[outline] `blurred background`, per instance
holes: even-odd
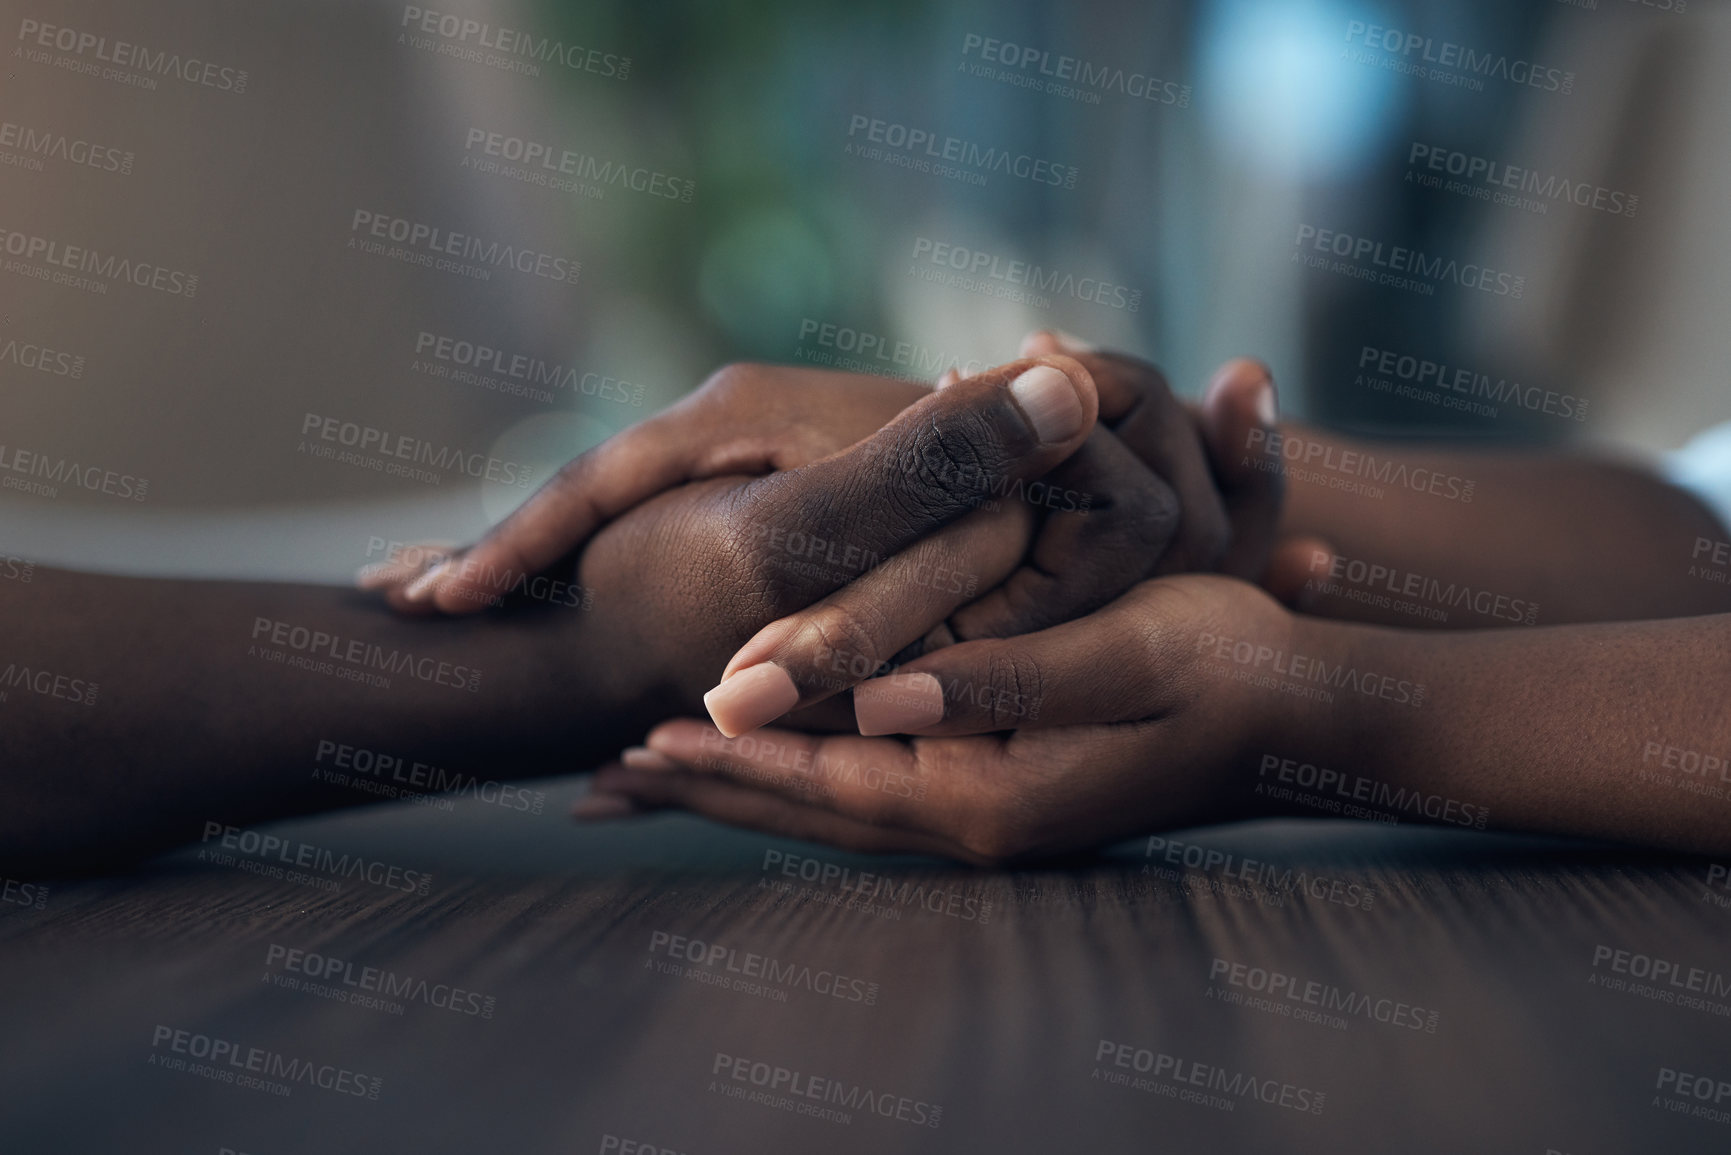
[[[5,548],[39,561],[109,570],[341,581],[391,541],[471,538],[532,490],[448,467],[410,476],[324,454],[345,447],[317,435],[349,426],[547,474],[565,459],[678,398],[732,359],[810,363],[917,377],[1009,359],[1024,331],[1051,326],[1158,361],[1189,396],[1227,356],[1253,354],[1273,366],[1287,415],[1367,435],[1661,452],[1731,413],[1724,368],[1731,339],[1731,162],[1722,125],[1731,102],[1731,20],[1721,3],[1279,0],[1058,4],[475,0],[296,2],[10,0],[0,122],[0,444],[149,483],[142,501],[78,485],[0,491]],[[69,245],[197,277],[191,297],[85,272],[96,287],[44,280]],[[474,257],[501,247],[581,266],[573,284]],[[1401,284],[1378,283],[1399,249],[1423,255]],[[461,270],[438,266],[427,236],[468,251]],[[202,64],[164,74],[165,57]]]

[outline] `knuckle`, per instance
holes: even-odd
[[[755,391],[765,378],[764,366],[747,362],[735,362],[723,365],[712,373],[701,385],[698,392],[706,398],[725,403],[739,400]]]
[[[800,601],[801,591],[792,587],[785,568],[767,545],[766,525],[759,512],[744,503],[732,503],[705,520],[704,536],[711,544],[703,551],[709,559],[720,587],[726,589],[731,603],[747,611],[752,620],[768,621],[809,602],[810,598]]]
[[[878,640],[883,634],[883,623],[867,611],[841,603],[830,603],[811,610],[806,629],[800,632],[811,647],[805,659],[820,678],[829,681],[842,680],[846,684],[874,676],[884,664]]]
[[[896,463],[914,484],[898,486],[891,490],[895,497],[908,503],[916,514],[947,513],[979,504],[1004,476],[1012,458],[997,414],[972,409],[924,420],[907,431],[894,445]]]
[[[1044,695],[1043,675],[1038,661],[1022,651],[1006,647],[993,654],[987,662],[983,692],[978,703],[994,729],[1012,729],[1036,718]]]

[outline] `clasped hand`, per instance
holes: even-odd
[[[639,684],[685,714],[702,685],[710,722],[674,717],[598,773],[578,816],[596,818],[678,806],[731,823],[863,850],[932,853],[986,864],[1078,849],[1160,826],[1222,818],[1239,806],[1220,771],[1257,741],[1258,696],[1212,667],[1202,639],[1229,636],[1283,643],[1293,619],[1249,579],[1285,585],[1289,548],[1276,549],[1281,475],[1246,449],[1275,420],[1273,385],[1261,365],[1240,359],[1221,368],[1194,412],[1179,403],[1153,366],[1037,333],[1024,344],[1022,358],[963,381],[950,374],[937,387],[825,371],[750,365],[728,366],[684,401],[578,457],[474,547],[448,555],[415,549],[360,576],[406,613],[466,614],[494,606],[519,577],[575,566],[579,581],[634,593],[607,611],[641,665]]]

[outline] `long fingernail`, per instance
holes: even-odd
[[[577,800],[570,809],[572,817],[581,821],[603,820],[627,816],[637,811],[636,805],[628,798],[618,794],[592,793]]]
[[[799,701],[799,691],[788,674],[774,663],[765,662],[735,673],[704,695],[705,706],[716,727],[729,739],[762,726],[788,712]]]
[[[944,714],[944,698],[940,682],[931,674],[916,672],[869,680],[856,686],[853,692],[856,717],[859,733],[866,736],[906,733],[920,730],[942,721]]]
[[[442,562],[429,570],[403,590],[403,597],[410,602],[421,602],[431,597],[449,563]]]
[[[1011,383],[1010,390],[1043,444],[1057,444],[1069,439],[1082,429],[1085,419],[1085,412],[1076,387],[1067,375],[1052,366],[1037,365],[1025,371]]]
[[[958,382],[961,378],[959,371],[953,367],[944,371],[936,381],[935,389],[940,391]]]
[[[620,755],[620,762],[627,767],[634,769],[662,773],[680,770],[679,764],[667,756],[643,746],[626,748]]]
[[[1254,399],[1255,412],[1260,425],[1270,429],[1276,425],[1278,418],[1277,401],[1273,384],[1265,380],[1256,391]]]

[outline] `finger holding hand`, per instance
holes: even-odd
[[[861,683],[852,691],[857,724],[861,735],[907,734],[953,736],[1025,729],[1138,721],[1159,717],[1187,698],[1191,690],[1183,680],[1191,631],[1165,627],[1165,623],[1186,618],[1183,606],[1167,604],[1184,599],[1157,581],[1144,583],[1096,613],[1036,633],[958,643],[914,659],[890,675]]]
[[[1175,399],[1163,374],[1152,365],[1127,355],[1100,351],[1070,335],[1056,330],[1037,330],[1023,340],[1022,354],[1063,353],[1078,357],[1095,377],[1101,401],[1101,420],[1177,492],[1184,520],[1162,572],[1214,571],[1254,580],[1266,571],[1275,541],[1284,495],[1284,474],[1262,449],[1278,420],[1278,401],[1272,373],[1262,362],[1249,358],[1233,358],[1215,372],[1194,410]]]
[[[1285,476],[1278,460],[1265,450],[1278,423],[1277,395],[1270,370],[1258,360],[1239,358],[1227,362],[1213,375],[1197,415],[1231,528],[1231,542],[1220,562],[1219,571],[1254,581],[1265,576],[1275,547],[1284,502]]]
[[[1026,503],[1005,501],[997,510],[979,510],[991,494],[1044,475],[1088,441],[1097,409],[1092,380],[1079,364],[1064,357],[1010,363],[940,391],[911,406],[871,438],[823,461],[754,480],[740,491],[732,516],[744,538],[768,526],[780,533],[817,533],[892,560],[803,613],[770,625],[737,654],[705,701],[718,727],[735,736],[846,688],[931,630],[993,579],[1013,569],[1027,534],[990,533],[991,518],[1028,520]],[[833,593],[849,579],[833,575],[805,588],[812,601]],[[964,576],[972,570],[982,575],[971,592]]]
[[[1071,336],[1054,330],[1038,330],[1024,338],[1022,352],[1065,353],[1076,357],[1095,377],[1101,401],[1101,422],[1176,495],[1175,528],[1166,538],[1147,543],[1158,554],[1157,573],[1215,571],[1226,555],[1231,542],[1231,524],[1194,419],[1172,391],[1164,373],[1154,365],[1126,354],[1096,350]]]
[[[444,565],[422,569],[405,583],[398,574],[362,573],[363,588],[391,588],[391,604],[408,612],[473,613],[498,603],[520,580],[538,574],[588,540],[602,525],[662,492],[692,481],[727,475],[753,475],[803,465],[834,453],[879,428],[888,417],[928,393],[922,386],[835,372],[741,364],[724,367],[682,401],[597,445],[561,467],[551,479],[472,547],[453,556]]]

